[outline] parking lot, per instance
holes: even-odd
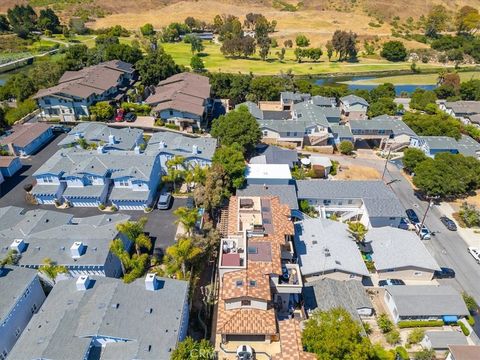
[[[91,216],[105,214],[97,208],[86,208],[74,207],[63,210],[58,210],[52,205],[33,205],[26,202],[25,197],[26,193],[24,189],[24,185],[34,183],[33,173],[59,149],[57,145],[65,136],[65,133],[55,137],[52,141],[36,154],[27,158],[21,159],[23,166],[21,170],[11,178],[5,178],[5,182],[0,185],[0,207],[9,206],[18,206],[29,210],[34,209],[43,209],[67,212],[79,217]],[[171,208],[167,210],[154,210],[150,213],[146,214],[142,211],[121,211],[121,213],[130,215],[134,220],[144,216],[148,218],[146,228],[146,232],[154,239],[156,253],[163,252],[165,248],[174,243],[177,226],[174,224],[175,218],[173,214],[173,210],[186,204],[186,199],[175,199]]]

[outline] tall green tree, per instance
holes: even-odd
[[[166,163],[167,170],[167,174],[162,177],[163,181],[172,183],[173,185],[174,191],[176,191],[176,186],[178,182],[182,180],[185,176],[185,158],[176,154],[173,158],[169,159]]]
[[[164,259],[164,263],[166,266],[166,270],[168,274],[172,275],[176,275],[177,278],[183,279],[187,279],[187,268],[192,265],[197,258],[202,254],[202,249],[194,245],[191,239],[187,238],[180,238],[175,244],[171,246],[166,249],[166,253]]]
[[[19,37],[23,38],[27,38],[30,34],[31,31],[35,30],[38,18],[36,13],[30,5],[16,5],[12,8],[8,9],[7,13],[7,17],[10,25],[12,29]]]
[[[447,114],[440,112],[433,114],[425,114],[406,112],[403,117],[403,121],[418,135],[423,136],[449,136],[458,140],[461,136],[461,123]]]
[[[214,209],[220,207],[224,200],[227,199],[230,194],[228,189],[230,188],[230,181],[222,165],[218,164],[213,164],[208,170],[206,176],[205,184],[196,187],[194,193],[195,203],[198,205],[203,207],[210,215],[212,217]]]
[[[45,31],[47,30],[51,32],[52,33],[57,33],[61,32],[60,21],[56,13],[50,8],[47,8],[45,9],[40,10],[40,14],[38,20],[38,26],[41,30]]]
[[[358,50],[356,46],[357,34],[350,31],[350,32],[340,30],[336,30],[333,35],[331,41],[334,49],[338,56],[339,61],[351,60],[355,60],[357,56]]]
[[[225,115],[221,116],[213,121],[211,133],[213,137],[216,137],[222,145],[228,146],[236,143],[241,146],[245,154],[252,154],[256,145],[261,140],[261,132],[258,124],[255,118],[251,115],[246,106],[240,106],[238,109],[231,111]]]
[[[307,47],[310,45],[310,41],[306,36],[302,34],[298,34],[295,40],[296,46],[301,47]]]
[[[416,171],[415,170],[417,166],[417,165],[424,161],[428,158],[422,150],[415,148],[408,148],[404,151],[404,155],[402,160],[405,170],[411,173]]]
[[[349,222],[348,225],[348,230],[352,235],[354,237],[356,241],[360,243],[364,241],[368,230],[364,224],[360,222]]]
[[[37,89],[33,80],[28,76],[24,73],[18,73],[11,76],[7,81],[3,87],[0,87],[0,99],[7,99],[11,97],[15,98],[16,100],[20,102],[25,100],[35,93]]]
[[[462,33],[475,34],[480,28],[480,17],[479,10],[470,6],[463,6],[458,12],[455,19],[455,24],[457,28],[457,33]]]
[[[178,218],[175,220],[175,224],[182,224],[185,229],[186,230],[188,235],[191,235],[196,223],[198,219],[198,212],[197,208],[189,209],[185,207],[180,207],[173,211],[173,214]]]
[[[106,101],[102,101],[95,104],[90,107],[90,113],[94,116],[96,121],[105,121],[111,119],[114,115],[114,109],[112,105],[110,105],[110,103]]]
[[[388,98],[381,98],[376,101],[371,103],[370,104],[370,105],[367,112],[368,116],[371,118],[382,115],[395,115],[395,114],[397,110],[397,106],[393,100],[394,99]]]
[[[0,14],[0,33],[6,32],[10,30],[10,25],[7,16],[3,14]]]
[[[151,36],[155,34],[155,30],[152,24],[148,23],[145,23],[140,29],[141,32],[143,36]]]
[[[450,17],[448,13],[446,8],[442,5],[434,5],[428,14],[425,24],[425,35],[434,38],[438,36],[440,32],[446,30]]]
[[[147,86],[152,85],[157,85],[159,81],[164,80],[164,79],[180,72],[181,68],[175,63],[171,55],[167,54],[161,47],[156,50],[152,50],[141,60],[136,63],[136,68],[142,78],[143,84]]]
[[[362,336],[362,330],[361,326],[357,321],[353,320],[350,314],[344,308],[335,308],[328,311],[318,311],[314,312],[308,321],[302,334],[302,339],[303,345],[306,351],[316,353],[318,360],[333,360],[337,359],[348,360],[368,360],[373,358],[373,349],[368,337]]]
[[[121,223],[117,224],[116,229],[121,233],[125,235],[134,245],[137,255],[140,255],[142,252],[142,248],[148,251],[152,249],[152,244],[150,238],[144,233],[144,229],[147,222],[147,217],[143,217],[136,221],[128,221]]]
[[[197,55],[193,55],[190,62],[190,65],[193,71],[198,72],[202,72],[205,70],[205,66],[203,61],[201,57]]]
[[[190,359],[205,360],[209,360],[214,359],[215,355],[215,351],[213,347],[209,341],[205,339],[198,341],[193,340],[191,337],[187,337],[186,339],[179,343],[177,347],[173,352],[171,356],[171,360],[183,360]]]
[[[39,272],[44,273],[42,274],[46,275],[55,285],[57,276],[63,273],[68,273],[68,271],[66,267],[65,266],[56,264],[53,260],[49,258],[45,258],[39,268]]]
[[[407,52],[403,42],[399,41],[389,41],[385,43],[384,42],[382,50],[380,54],[381,56],[390,61],[396,62],[405,60],[407,56]]]
[[[231,144],[233,145],[227,146],[224,145],[217,149],[214,155],[212,160],[214,164],[220,164],[223,168],[227,174],[232,183],[233,188],[241,188],[245,180],[244,175],[246,164],[244,156],[242,147],[236,143]]]

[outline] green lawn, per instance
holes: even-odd
[[[358,63],[349,63],[345,62],[339,63],[334,61],[329,62],[325,54],[320,61],[316,63],[310,62],[297,63],[295,60],[293,49],[287,49],[285,60],[281,62],[277,59],[275,53],[280,49],[272,49],[268,61],[263,61],[257,56],[247,59],[240,59],[226,58],[220,51],[220,45],[209,43],[205,43],[205,47],[203,60],[207,69],[212,72],[251,73],[262,75],[271,75],[283,73],[290,71],[297,75],[303,75],[329,73],[357,73],[375,71],[402,70],[406,70],[410,68],[410,63],[405,62],[399,63],[393,63],[380,59],[368,59],[360,58]],[[162,45],[167,53],[171,54],[175,61],[180,65],[190,66],[190,60],[192,55],[189,44],[181,43],[164,43]],[[434,68],[434,65],[422,64],[421,68]]]
[[[375,79],[361,80],[343,82],[346,84],[367,85],[377,85],[385,83],[391,83],[395,85],[401,85],[405,84],[414,85],[433,85],[437,83],[438,74],[434,73],[430,74],[414,74],[383,77]],[[462,82],[467,81],[471,79],[480,79],[480,71],[468,71],[464,72],[459,72],[460,77]]]

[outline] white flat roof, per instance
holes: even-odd
[[[292,178],[288,164],[248,164],[245,175],[247,179],[290,179]]]

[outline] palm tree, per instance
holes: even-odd
[[[182,278],[186,278],[186,271],[187,265],[191,264],[202,252],[202,249],[194,245],[191,239],[187,238],[177,240],[179,241],[176,244],[171,246],[166,249],[166,254],[165,263],[167,267],[167,272],[171,274],[178,274],[179,269],[181,272]]]
[[[349,222],[348,225],[348,230],[353,236],[357,242],[363,242],[368,231],[364,224],[363,224],[359,222]]]
[[[120,259],[123,274],[125,274],[130,266],[130,257],[129,253],[125,250],[123,242],[119,239],[114,239],[110,244],[110,249],[111,253],[112,253]]]
[[[174,223],[178,225],[180,222],[185,228],[188,234],[190,235],[193,228],[194,228],[198,218],[198,213],[197,209],[189,209],[185,207],[180,207],[173,211],[173,215],[177,216],[177,218]]]
[[[116,229],[121,233],[127,236],[134,244],[137,255],[141,255],[141,249],[144,248],[151,251],[152,246],[150,238],[144,234],[144,228],[147,221],[147,217],[143,217],[136,221],[127,221],[123,223],[117,224]]]
[[[162,180],[166,182],[172,182],[175,192],[176,190],[176,184],[185,174],[185,158],[181,156],[176,155],[171,159],[166,162],[167,171],[167,175],[163,176]]]
[[[14,249],[10,249],[4,258],[0,260],[0,269],[4,267],[6,265],[16,265],[20,259],[21,255],[15,250]]]
[[[68,273],[68,271],[66,267],[62,265],[57,265],[53,260],[49,258],[45,258],[42,263],[43,264],[39,267],[39,271],[45,275],[50,279],[52,280],[53,284],[55,284],[57,276],[62,273]]]
[[[185,176],[185,180],[187,183],[187,187],[188,185],[189,187],[190,183],[198,184],[205,184],[207,172],[208,168],[201,167],[201,166],[197,164],[193,166],[191,165],[187,165],[187,167]]]

